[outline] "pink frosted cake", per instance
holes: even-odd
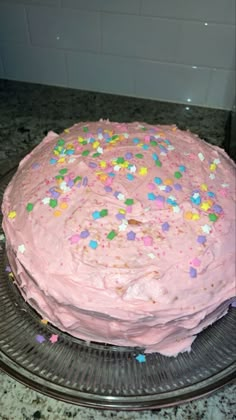
[[[87,341],[103,342],[116,345],[145,347],[147,352],[156,351],[166,355],[174,355],[190,349],[193,341],[198,333],[225,314],[235,295],[235,166],[223,150],[208,144],[192,134],[178,130],[175,126],[154,126],[138,123],[124,124],[102,121],[95,123],[80,123],[58,135],[52,132],[21,162],[15,175],[6,190],[3,201],[3,227],[5,232],[8,258],[18,286],[25,300],[37,310],[40,315],[62,330]]]

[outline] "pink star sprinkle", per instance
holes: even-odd
[[[143,241],[145,246],[149,246],[153,245],[153,238],[149,236],[145,236],[147,237],[143,237]]]
[[[49,340],[52,344],[57,342],[58,340],[58,335],[54,334],[52,334]]]

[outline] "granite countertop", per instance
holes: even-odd
[[[213,144],[224,147],[225,135],[225,125],[228,118],[228,111],[217,110],[171,103],[125,97],[114,95],[90,92],[18,82],[0,80],[0,176],[16,165],[20,159],[39,143],[46,133],[51,130],[59,133],[79,121],[95,121],[101,118],[117,121],[144,121],[149,123],[168,124],[176,124],[179,128],[192,131]],[[114,419],[141,420],[157,419],[198,420],[231,420],[235,419],[236,407],[236,384],[228,385],[209,396],[176,407],[157,410],[137,412],[106,411],[91,409],[60,402],[29,389],[0,371],[0,420],[28,420],[33,419],[58,420],[70,418],[86,420]]]

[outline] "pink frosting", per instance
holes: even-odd
[[[45,318],[62,330],[85,340],[128,346],[143,346],[149,352],[157,351],[166,355],[174,355],[190,349],[196,334],[225,314],[235,292],[235,166],[224,151],[201,140],[191,133],[180,131],[174,126],[154,126],[136,123],[128,124],[113,123],[102,121],[95,123],[80,123],[65,131],[59,136],[52,132],[27,156],[22,160],[16,173],[5,192],[3,202],[3,226],[6,236],[8,257],[19,288],[25,299]]]

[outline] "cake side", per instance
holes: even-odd
[[[153,126],[138,123],[124,124],[101,121],[97,123],[79,123],[59,136],[52,132],[20,164],[18,170],[5,192],[3,202],[3,227],[6,235],[7,253],[19,287],[25,299],[44,317],[61,329],[83,339],[120,345],[143,346],[149,351],[157,351],[171,355],[189,349],[197,333],[226,313],[230,300],[235,294],[235,165],[222,150],[206,143],[190,133],[181,131],[174,126]]]

